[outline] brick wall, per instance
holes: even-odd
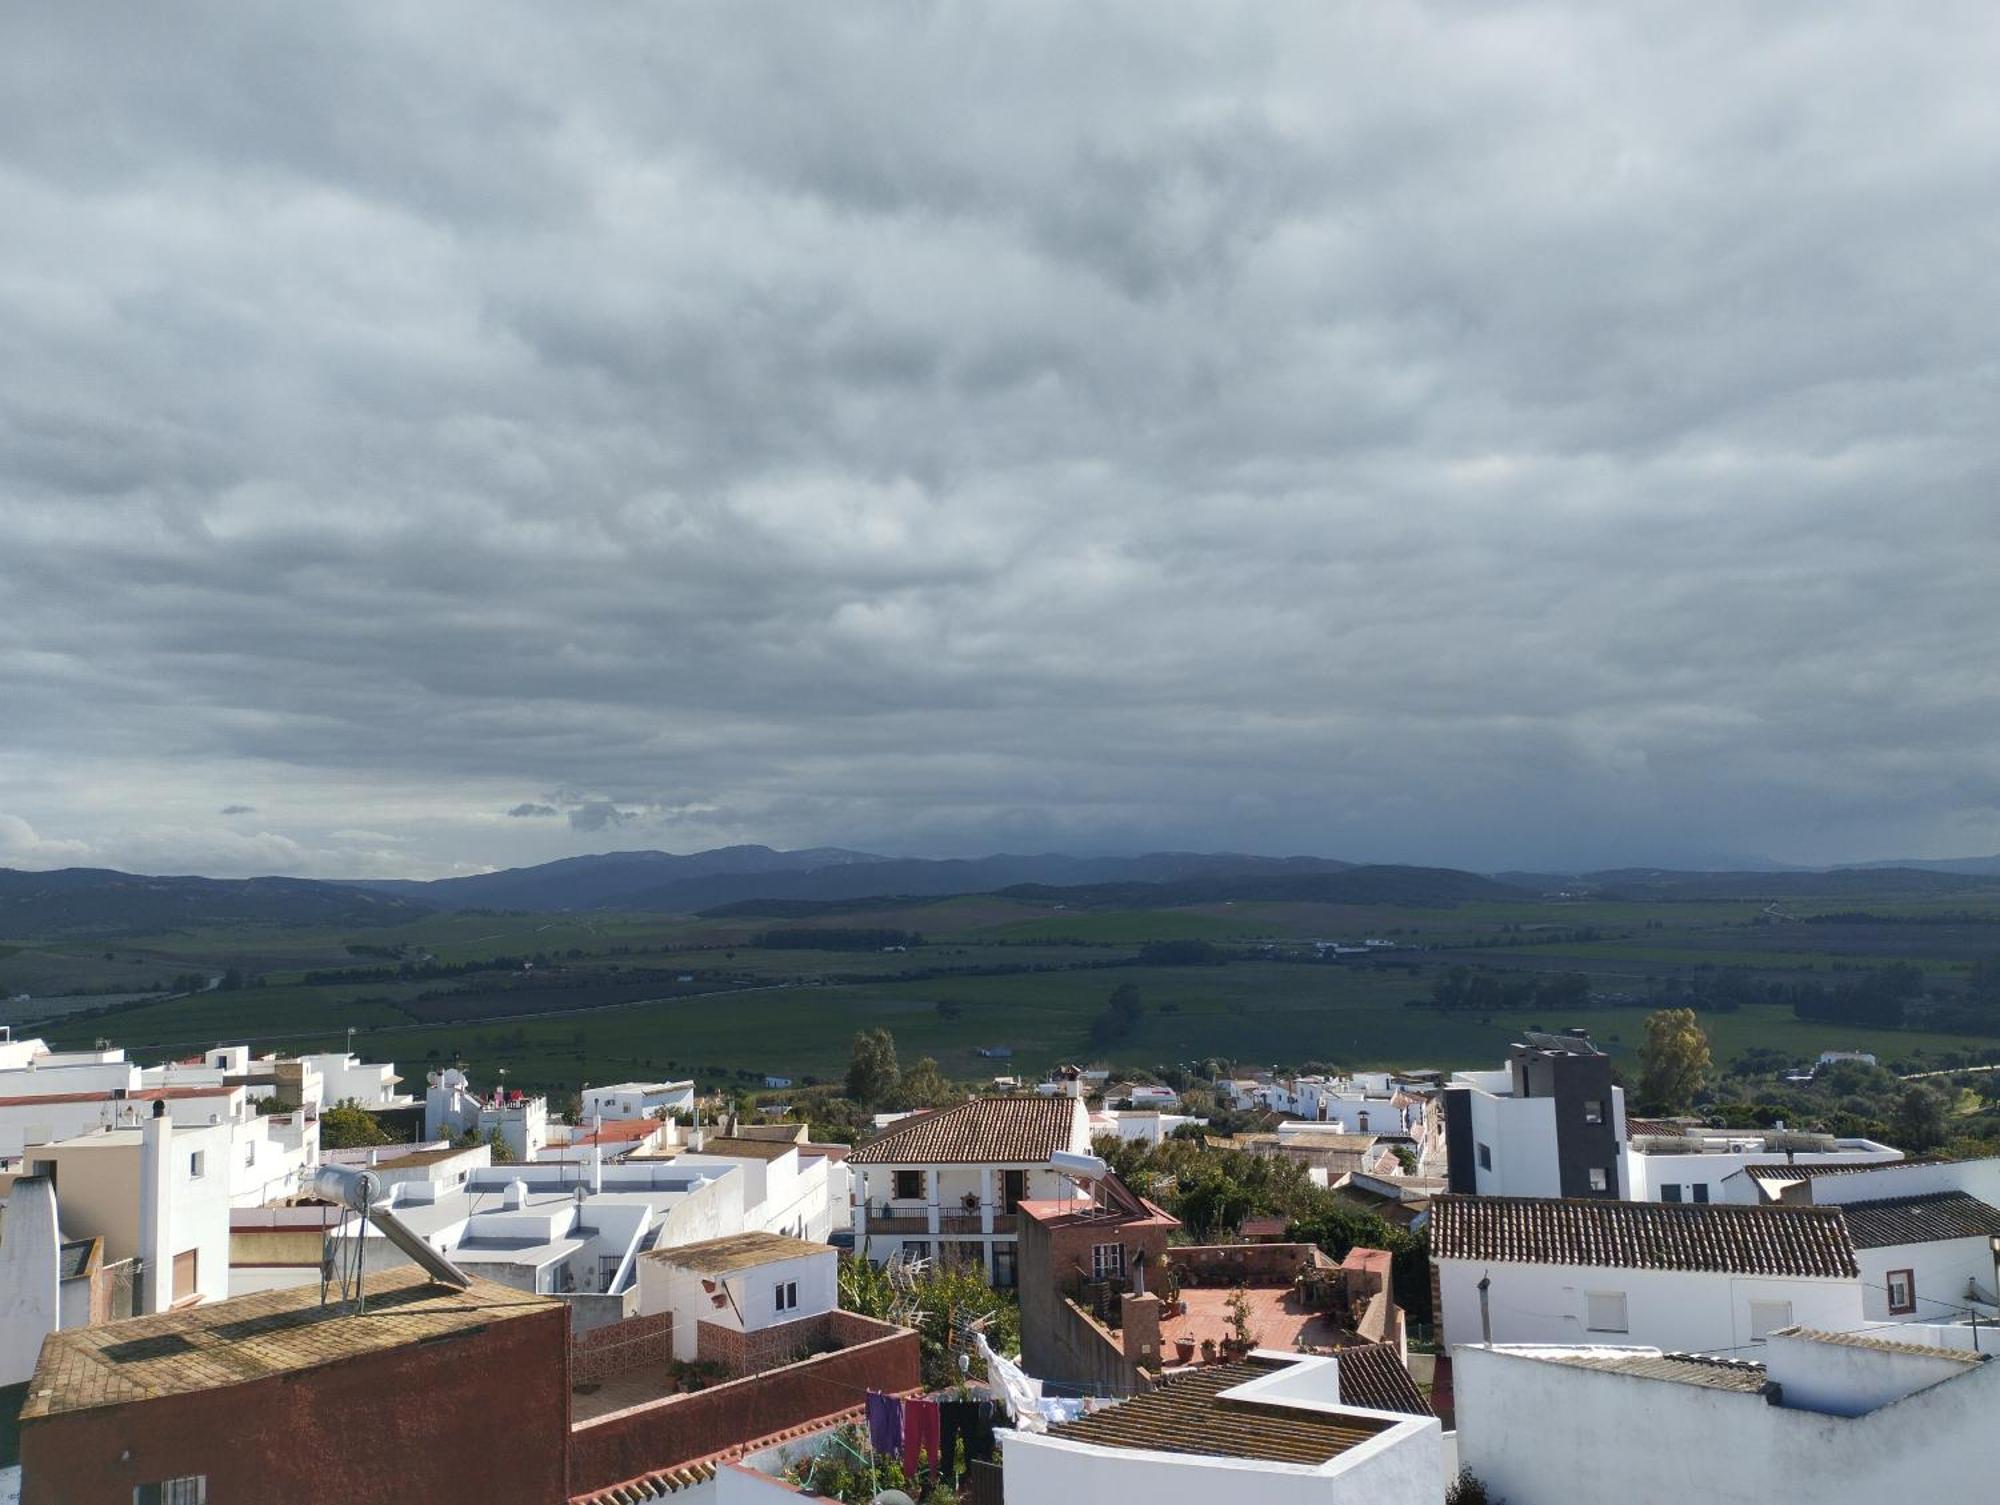
[[[920,1352],[916,1333],[838,1311],[826,1316],[832,1336],[848,1345],[841,1350],[689,1394],[671,1396],[575,1424],[571,1432],[569,1494],[594,1492],[652,1471],[670,1468],[841,1413],[861,1404],[870,1389],[901,1394],[921,1384]]]
[[[673,1357],[673,1313],[669,1311],[649,1316],[641,1316],[603,1325],[571,1339],[571,1383],[599,1382],[615,1372],[641,1365],[657,1365],[663,1368]]]
[[[835,1330],[836,1319],[849,1313],[825,1312],[748,1333],[705,1321],[697,1322],[697,1359],[720,1363],[734,1378],[778,1368],[841,1342]]]
[[[1260,1286],[1289,1285],[1303,1263],[1324,1269],[1338,1268],[1332,1260],[1315,1245],[1291,1243],[1250,1245],[1180,1246],[1167,1249],[1167,1259],[1186,1281],[1205,1286],[1239,1283]]]

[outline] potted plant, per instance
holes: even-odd
[[[1203,1363],[1213,1363],[1217,1356],[1217,1347],[1216,1340],[1212,1338],[1203,1338],[1199,1343]]]
[[[1246,1287],[1239,1283],[1232,1292],[1226,1304],[1230,1316],[1231,1334],[1228,1342],[1238,1357],[1248,1353],[1257,1345],[1259,1335],[1251,1329],[1249,1306]]]
[[[1196,1354],[1197,1344],[1194,1338],[1187,1336],[1182,1336],[1175,1340],[1176,1355],[1179,1362],[1184,1365],[1192,1363]]]

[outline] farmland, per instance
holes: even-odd
[[[1148,909],[1091,909],[993,896],[865,907],[802,921],[736,914],[721,918],[600,912],[550,915],[462,911],[358,930],[244,924],[88,941],[20,942],[0,955],[0,995],[43,994],[7,1016],[64,1045],[110,1038],[144,1060],[185,1053],[224,1039],[283,1049],[339,1047],[352,1028],[358,1050],[402,1063],[413,1081],[426,1065],[462,1060],[483,1080],[504,1065],[512,1082],[557,1090],[639,1074],[695,1074],[707,1082],[838,1076],[857,1028],[890,1028],[906,1060],[932,1054],[949,1074],[972,1079],[997,1069],[980,1047],[1011,1047],[1011,1071],[1033,1075],[1063,1060],[1105,1055],[1133,1067],[1212,1056],[1253,1064],[1488,1065],[1523,1028],[1583,1026],[1615,1053],[1634,1047],[1645,1010],[1664,1002],[1696,1001],[1721,1062],[1758,1047],[1805,1059],[1823,1048],[1863,1048],[1912,1066],[2000,1048],[2000,1008],[1991,1023],[1963,1000],[1971,963],[2000,953],[2000,887],[1937,898],[1793,902],[1775,918],[1758,902],[1472,902],[1437,908],[1245,902]],[[1837,987],[1892,963],[1913,963],[1930,998],[1950,1004],[1953,1028],[1875,1028],[1800,1017],[1755,986]],[[1443,1010],[1432,1005],[1433,985],[1452,967],[1517,980],[1580,972],[1589,1002],[1551,1015],[1529,1006]],[[1145,1002],[1136,1026],[1107,1050],[1092,1048],[1091,1027],[1113,988],[1130,982]],[[84,1009],[60,994],[128,995],[195,974],[203,990]],[[833,944],[844,927],[919,931],[906,950]],[[759,945],[766,930],[826,929],[828,947]],[[1321,957],[1314,940],[1391,940],[1369,955]],[[1193,946],[1197,963],[1162,964],[1150,944]]]

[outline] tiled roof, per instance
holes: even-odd
[[[1614,1349],[1582,1350],[1536,1352],[1531,1355],[1547,1362],[1705,1388],[1756,1394],[1762,1392],[1767,1381],[1764,1364],[1683,1354]]]
[[[1392,1343],[1375,1343],[1337,1350],[1340,1401],[1345,1405],[1425,1416],[1435,1415]]]
[[[46,1337],[21,1415],[24,1420],[98,1407],[211,1390],[430,1340],[513,1318],[563,1310],[562,1303],[478,1279],[463,1291],[432,1284],[416,1269],[406,1266],[367,1275],[365,1314],[355,1316],[338,1304],[321,1307],[318,1285],[280,1289],[109,1324],[59,1331]]]
[[[942,1163],[1035,1164],[1046,1162],[1054,1152],[1070,1149],[1079,1104],[1069,1097],[1034,1096],[987,1098],[899,1121],[850,1157],[853,1164],[938,1164]]]
[[[1433,1199],[1431,1221],[1432,1257],[1483,1261],[1832,1278],[1857,1276],[1858,1270],[1841,1209],[1834,1207],[1759,1207],[1722,1204],[1666,1204],[1601,1200],[1444,1195]]]
[[[1364,1418],[1259,1401],[1221,1399],[1220,1392],[1266,1376],[1280,1365],[1254,1358],[1243,1362],[1194,1368],[1166,1378],[1151,1391],[1050,1430],[1050,1436],[1093,1446],[1318,1466],[1378,1434],[1387,1425]]]
[[[1772,1335],[1892,1354],[1912,1355],[1956,1361],[1970,1366],[1988,1362],[1992,1356],[1988,1354],[1907,1342],[1878,1333],[1856,1332],[1832,1332],[1803,1327],[1793,1327],[1778,1330]]]
[[[1851,1240],[1856,1248],[1878,1248],[1887,1246],[2000,1235],[2000,1209],[1960,1191],[1945,1192],[1835,1204],[1844,1212]]]
[[[643,1258],[687,1270],[708,1273],[721,1273],[751,1268],[813,1255],[834,1253],[831,1245],[813,1243],[772,1232],[749,1231],[684,1245],[659,1248],[647,1252]]]

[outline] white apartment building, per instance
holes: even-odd
[[[1432,1266],[1441,1344],[1447,1352],[1463,1344],[1651,1345],[1670,1351],[1714,1353],[1746,1352],[1778,1329],[1800,1324],[1837,1332],[1860,1328],[1864,1317],[1859,1269],[1844,1219],[1837,1209],[1448,1196],[1433,1199],[1430,1222]]]
[[[1340,1358],[1258,1352],[1241,1362],[1185,1369],[1138,1396],[1042,1432],[1019,1430],[1001,1432],[1007,1505],[1039,1505],[1068,1500],[1144,1500],[1150,1505],[1214,1505],[1218,1502],[1255,1501],[1262,1505],[1438,1505],[1446,1486],[1440,1424],[1426,1409],[1382,1410],[1348,1393]]]
[[[474,1093],[464,1072],[453,1067],[429,1073],[427,1080],[424,1133],[427,1140],[456,1138],[468,1133],[484,1139],[496,1133],[508,1146],[517,1162],[535,1160],[549,1141],[549,1123],[546,1099],[500,1089],[484,1095]]]
[[[653,1118],[664,1112],[671,1115],[693,1115],[696,1102],[695,1082],[689,1080],[662,1082],[627,1082],[584,1088],[580,1095],[582,1119],[587,1122],[595,1116],[611,1121]]]
[[[1500,1070],[1455,1073],[1442,1092],[1448,1184],[1453,1193],[1499,1196],[1620,1198],[1625,1195],[1622,1161],[1627,1135],[1624,1092],[1612,1083],[1609,1058],[1580,1034],[1557,1035],[1531,1032],[1511,1047],[1508,1065]]]
[[[1026,1200],[1071,1200],[1083,1194],[1049,1165],[1056,1152],[1089,1153],[1089,1115],[1081,1099],[1065,1095],[987,1098],[902,1119],[848,1158],[853,1181],[855,1247],[858,1254],[880,1263],[899,1253],[911,1258],[950,1259],[979,1264],[996,1286],[1012,1287],[1017,1275],[1017,1208]]]
[[[1494,1497],[1516,1505],[1568,1505],[1577,1501],[1617,1501],[1621,1505],[1761,1505],[1810,1499],[1816,1505],[1872,1505],[1909,1498],[1974,1501],[1995,1496],[1991,1420],[2000,1408],[2000,1365],[1965,1344],[1967,1329],[1897,1328],[1865,1335],[1793,1329],[1773,1333],[1748,1363],[1636,1348],[1465,1346],[1453,1351],[1458,1456]]]
[[[1205,1128],[1208,1119],[1147,1109],[1100,1109],[1089,1114],[1090,1132],[1093,1138],[1107,1136],[1150,1145],[1160,1143],[1182,1127]]]
[[[372,1111],[414,1106],[415,1096],[401,1090],[401,1079],[392,1063],[369,1063],[346,1051],[303,1055],[298,1059],[318,1074],[321,1085],[321,1103],[328,1106],[350,1103]]]
[[[743,1228],[823,1243],[834,1228],[831,1161],[798,1142],[697,1133],[689,1146],[673,1156],[673,1164],[690,1169],[710,1166],[736,1169],[743,1183]]]

